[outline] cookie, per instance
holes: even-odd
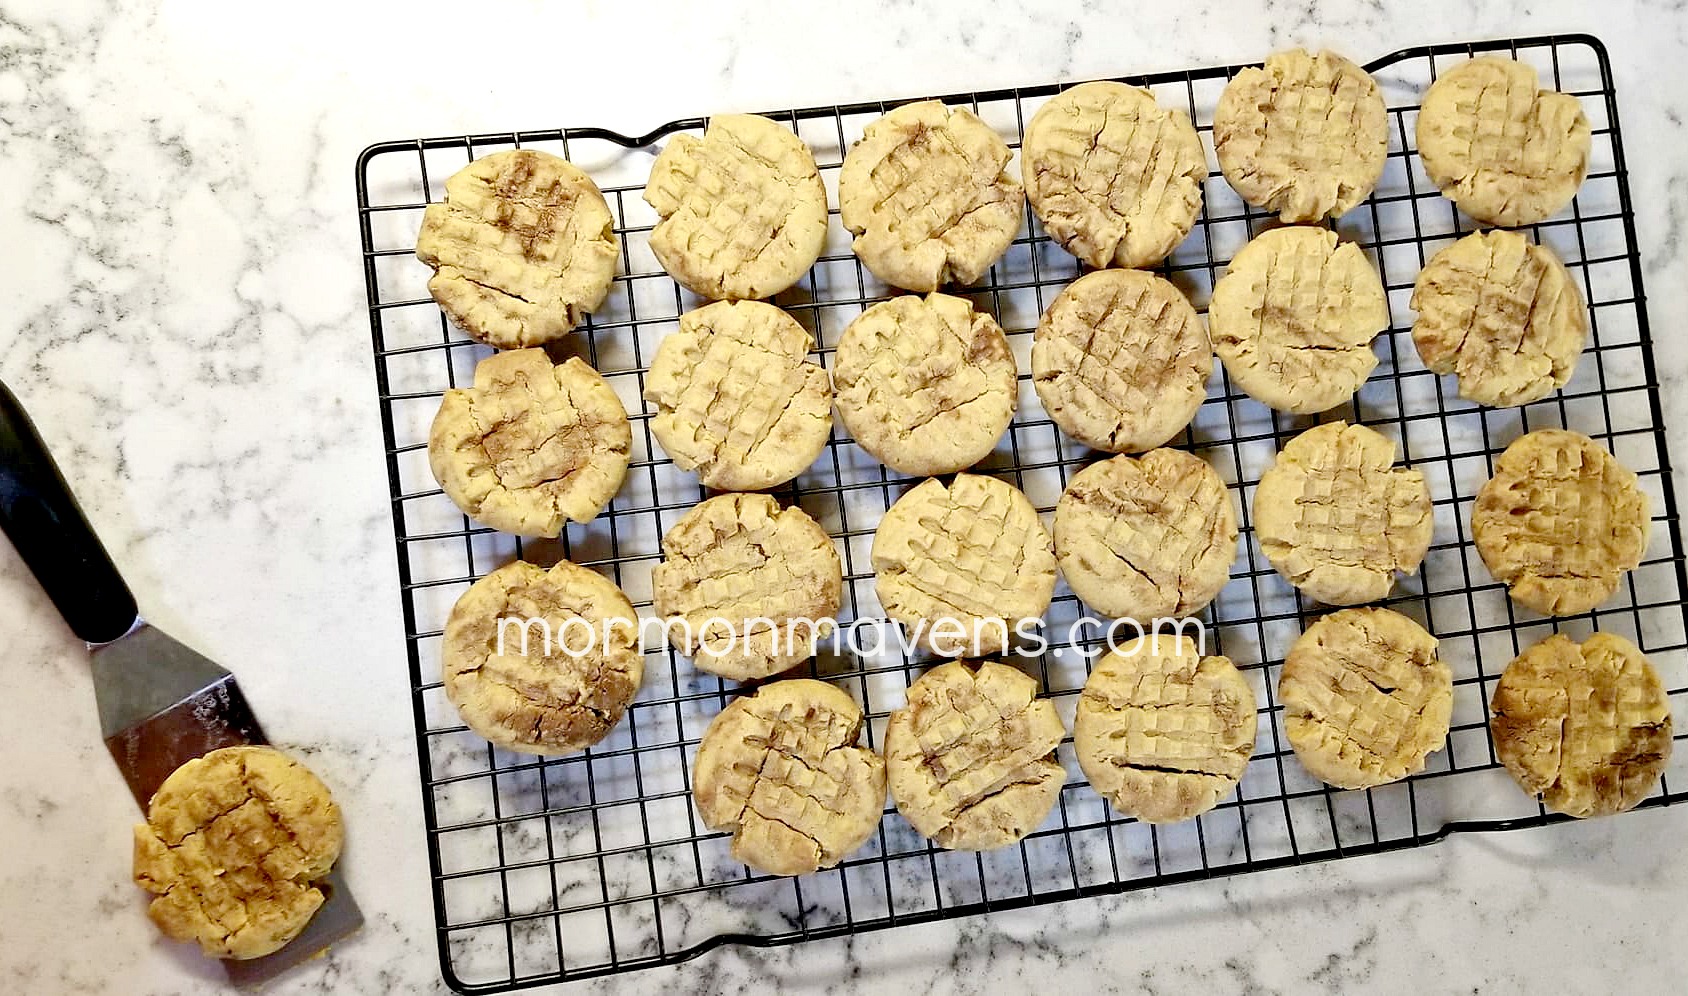
[[[599,189],[585,173],[565,160],[542,152],[517,148],[479,158],[446,180],[444,201],[426,207],[417,241],[416,256],[436,271],[427,284],[431,294],[450,320],[477,341],[502,349],[537,346],[563,337],[603,302],[613,278],[618,254],[613,217]]]
[[[1212,349],[1205,329],[1187,298],[1164,277],[1135,270],[1101,270],[1084,275],[1066,287],[1047,308],[1034,335],[1032,354],[1033,385],[1048,414],[1063,431],[1087,446],[1111,452],[1140,452],[1163,444],[1188,425],[1206,397],[1206,383],[1212,369]]]
[[[987,313],[978,311],[965,299],[934,293],[926,296],[902,295],[872,306],[851,322],[837,343],[833,374],[840,419],[855,441],[880,461],[903,474],[923,476],[951,473],[968,468],[988,455],[1011,421],[1018,397],[1017,366],[999,324]]]
[[[1506,667],[1493,693],[1491,727],[1496,755],[1519,786],[1553,811],[1580,818],[1618,813],[1635,807],[1652,792],[1668,763],[1673,747],[1670,702],[1658,674],[1634,644],[1615,634],[1595,633],[1579,645],[1561,633],[1553,635],[1524,651]]]
[[[515,752],[543,755],[571,755],[601,741],[617,725],[640,687],[644,659],[638,648],[638,616],[622,591],[601,574],[564,560],[547,570],[516,560],[478,579],[456,602],[446,622],[441,648],[444,691],[470,729],[497,746]]]
[[[681,315],[678,330],[663,338],[646,378],[644,397],[657,408],[650,422],[652,434],[679,468],[697,472],[704,486],[722,490],[762,490],[786,483],[811,465],[825,447],[831,431],[832,388],[825,369],[805,357],[815,344],[804,328],[782,310],[763,302],[717,302]]]
[[[802,140],[790,130],[760,115],[737,114],[712,116],[702,137],[686,133],[674,134],[654,162],[643,196],[660,217],[649,238],[650,248],[667,273],[688,290],[710,299],[759,299],[773,296],[797,282],[812,266],[824,248],[828,214],[826,195],[814,158]]]
[[[840,220],[854,238],[853,251],[881,281],[907,290],[928,292],[947,284],[973,284],[1004,254],[1021,224],[1023,188],[1008,167],[1012,154],[1004,141],[974,113],[932,100],[900,106],[867,126],[862,137],[845,155],[839,176]]]
[[[1394,442],[1367,427],[1337,422],[1316,426],[1290,440],[1261,478],[1254,495],[1254,526],[1263,551],[1275,569],[1309,597],[1332,605],[1354,605],[1383,599],[1393,588],[1396,572],[1414,574],[1429,548],[1433,527],[1431,499],[1422,472],[1392,466],[1396,450]]]
[[[568,519],[582,524],[594,518],[618,491],[628,463],[631,434],[626,412],[615,392],[597,372],[577,357],[555,366],[541,348],[496,353],[477,364],[473,388],[447,390],[430,431],[428,453],[431,470],[447,496],[469,517],[495,529],[523,536],[557,537]]]
[[[1156,617],[1187,616],[1206,606],[1226,584],[1237,552],[1238,528],[1225,482],[1207,462],[1181,450],[1155,449],[1138,458],[1119,456],[1093,464],[1074,476],[1056,505],[1053,534],[1059,567],[1071,588],[1090,608],[1110,616],[1136,619],[1146,625]]]
[[[1299,48],[1270,55],[1261,68],[1244,68],[1225,86],[1215,110],[1213,138],[1219,164],[1229,184],[1248,203],[1275,213],[1286,223],[1316,222],[1346,213],[1366,198],[1376,186],[1385,167],[1390,122],[1382,95],[1374,79],[1354,62],[1326,50],[1315,55]]]
[[[1059,245],[1091,267],[1148,267],[1161,262],[1188,235],[1201,208],[1202,188],[1209,172],[1198,134],[1184,111],[1160,107],[1149,91],[1119,83],[1102,81],[1079,84],[1052,97],[1034,115],[1025,131],[1021,154],[1028,198],[1043,227]]]
[[[1490,224],[1513,227],[1536,223],[1556,214],[1572,200],[1586,175],[1591,142],[1590,125],[1576,97],[1538,87],[1537,71],[1521,62],[1485,55],[1444,72],[1425,94],[1417,120],[1417,147],[1426,171],[1433,182],[1469,216]]]
[[[1254,750],[1257,725],[1255,698],[1249,684],[1226,656],[1202,656],[1195,642],[1188,637],[1156,632],[1125,645],[1104,656],[1089,676],[1076,708],[1073,749],[1089,784],[1119,811],[1146,823],[1165,824],[1191,819],[1207,811],[1236,788]]]
[[[1054,589],[1056,565],[1050,538],[1030,501],[1019,490],[995,478],[960,473],[948,485],[930,478],[901,496],[881,518],[871,549],[877,595],[887,615],[908,627],[916,643],[942,656],[980,656],[1003,652],[1020,623],[1039,618],[1048,606]]]
[[[951,850],[988,851],[1016,842],[1040,825],[1054,806],[1065,780],[1065,771],[1054,755],[1066,732],[1052,701],[1038,698],[1038,682],[1017,669],[998,663],[947,662],[925,673],[908,689],[906,706],[891,712],[884,737],[890,793],[899,811],[917,831]]]
[[[1419,273],[1410,304],[1419,315],[1413,327],[1413,340],[1424,365],[1437,374],[1457,374],[1460,396],[1482,404],[1503,407],[1527,404],[1547,396],[1568,382],[1588,337],[1588,316],[1580,293],[1568,269],[1549,248],[1533,244],[1518,233],[1500,230],[1473,233],[1439,251]]]
[[[149,802],[146,822],[134,827],[134,882],[154,895],[147,912],[160,931],[172,939],[197,942],[207,957],[253,959],[278,951],[302,931],[325,899],[319,886],[340,855],[343,841],[342,816],[327,787],[310,770],[280,751],[266,746],[238,746],[216,750],[182,765],[165,780]]]
[[[1390,324],[1383,283],[1357,244],[1339,242],[1335,231],[1307,226],[1290,226],[1262,232],[1239,251],[1215,286],[1207,313],[1213,344],[1231,379],[1248,395],[1277,410],[1298,414],[1321,413],[1351,398],[1378,363],[1371,341]]]
[[[1474,543],[1490,573],[1508,586],[1510,596],[1522,605],[1546,615],[1563,616],[1589,611],[1614,595],[1626,573],[1638,565],[1647,546],[1651,520],[1649,497],[1639,489],[1637,476],[1589,437],[1570,431],[1553,429],[1533,431],[1513,441],[1496,462],[1494,475],[1479,491],[1471,514]]]
[[[1303,767],[1322,782],[1344,789],[1370,788],[1398,780],[1423,769],[1428,755],[1442,748],[1448,736],[1452,704],[1452,673],[1437,655],[1438,641],[1410,618],[1383,608],[1343,609],[1317,619],[1296,641],[1284,661],[1278,687],[1285,732]]]
[[[698,669],[740,681],[762,678],[784,671],[813,656],[823,622],[832,620],[839,608],[842,591],[842,566],[829,534],[798,507],[783,508],[765,494],[718,495],[695,506],[662,536],[663,561],[652,570],[653,608],[668,620],[667,635],[677,650],[693,658]]]
[[[847,694],[826,683],[807,678],[773,682],[729,704],[709,725],[700,743],[693,771],[693,796],[700,816],[709,829],[732,833],[732,857],[757,870],[772,875],[801,875],[834,866],[869,839],[879,825],[886,795],[885,760],[870,748],[857,745],[863,724],[863,712]]]

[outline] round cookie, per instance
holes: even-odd
[[[1437,655],[1438,641],[1409,617],[1379,607],[1338,610],[1317,620],[1295,641],[1283,665],[1278,687],[1285,732],[1304,768],[1323,782],[1344,789],[1370,788],[1396,781],[1424,768],[1427,755],[1443,747],[1448,735],[1452,705],[1452,673]]]
[[[473,388],[447,390],[430,431],[428,453],[431,470],[447,496],[469,517],[495,529],[523,536],[558,536],[566,520],[584,523],[594,518],[618,491],[628,463],[631,434],[626,412],[615,392],[595,370],[577,357],[555,367],[542,349],[534,348],[496,353],[477,364]]]
[[[1359,247],[1352,243],[1339,243],[1335,231],[1309,226],[1289,226],[1263,232],[1239,250],[1214,288],[1208,314],[1214,348],[1233,381],[1250,396],[1275,409],[1296,414],[1323,412],[1351,398],[1378,363],[1371,342],[1390,322],[1383,284]]]
[[[874,457],[904,474],[925,476],[963,471],[987,455],[1011,422],[1018,396],[1016,363],[1001,328],[989,314],[977,311],[966,299],[934,293],[924,298],[904,294],[868,308],[847,327],[837,344],[833,375],[840,418],[853,438]]]
[[[598,573],[564,560],[547,570],[518,559],[478,579],[456,602],[445,626],[442,645],[444,692],[470,729],[500,748],[528,754],[561,755],[576,753],[602,740],[616,725],[639,690],[643,674],[636,613],[621,589]]]
[[[1054,517],[1054,543],[1061,572],[1075,593],[1091,608],[1108,615],[1147,622],[1157,617],[1186,616],[1206,606],[1226,584],[1237,550],[1238,528],[1225,482],[1207,462],[1181,450],[1155,449],[1138,458],[1119,456],[1090,465],[1073,477],[1058,502]]]
[[[1492,576],[1506,584],[1514,601],[1545,615],[1565,616],[1591,610],[1613,595],[1627,572],[1637,567],[1647,546],[1651,520],[1648,496],[1639,489],[1637,476],[1589,437],[1570,431],[1551,429],[1528,433],[1511,443],[1496,462],[1494,475],[1479,491],[1472,511],[1473,542]]]
[[[973,112],[931,100],[903,105],[869,124],[860,140],[845,155],[839,176],[840,215],[844,227],[855,236],[853,251],[878,278],[894,286],[921,292],[933,291],[947,283],[974,284],[1007,249],[1022,221],[1022,186],[1008,169],[1012,154],[1005,142]]]
[[[1500,407],[1523,405],[1543,398],[1568,382],[1588,337],[1588,315],[1569,270],[1549,248],[1530,243],[1522,234],[1503,230],[1472,233],[1439,251],[1419,273],[1410,303],[1418,314],[1412,337],[1423,363],[1436,374],[1457,374],[1460,396],[1482,404]]]
[[[1650,794],[1667,765],[1673,747],[1670,702],[1658,674],[1634,644],[1614,634],[1596,633],[1579,645],[1561,633],[1552,635],[1523,652],[1507,666],[1493,693],[1491,729],[1497,756],[1522,790],[1541,799],[1549,809],[1579,818],[1617,813],[1633,808]]]
[[[1200,210],[1208,166],[1198,134],[1184,111],[1160,107],[1149,91],[1113,81],[1083,83],[1062,91],[1040,107],[1027,126],[1022,147],[1022,166],[1029,200],[1044,228],[1057,243],[1091,267],[1149,267],[1161,262],[1187,237]]]
[[[870,550],[877,593],[886,614],[911,629],[916,643],[942,656],[981,656],[1005,651],[1019,623],[1039,618],[1050,603],[1057,569],[1050,539],[1030,501],[1019,490],[995,478],[961,473],[948,485],[930,478],[901,496],[882,517]]]
[[[280,751],[266,746],[241,746],[218,749],[176,768],[151,798],[146,821],[134,827],[134,882],[154,895],[147,913],[162,933],[177,940],[196,941],[206,956],[247,960],[272,954],[297,936],[326,899],[318,885],[340,856],[343,840],[341,813],[324,784],[310,770]]]
[[[906,706],[891,713],[886,727],[885,747],[890,793],[898,809],[916,830],[948,849],[976,851],[995,849],[1018,841],[1042,823],[1056,802],[1065,780],[1065,771],[1054,755],[1066,732],[1052,701],[1038,698],[1038,682],[1017,669],[1000,663],[948,662],[925,673],[908,688]]]
[[[1254,750],[1257,725],[1255,698],[1245,678],[1226,656],[1200,656],[1197,644],[1186,636],[1158,632],[1135,640],[1103,657],[1087,680],[1077,706],[1074,725],[1074,750],[1088,782],[1116,809],[1145,823],[1164,824],[1191,819],[1209,810],[1236,788]]]
[[[695,293],[713,299],[759,299],[773,296],[797,282],[815,262],[824,247],[828,214],[826,194],[812,153],[796,134],[766,118],[746,113],[711,117],[702,137],[686,133],[673,135],[654,162],[643,196],[661,217],[649,236],[650,248],[670,277]]]
[[[1490,224],[1515,227],[1546,220],[1570,203],[1586,175],[1591,142],[1590,126],[1576,96],[1538,88],[1537,71],[1522,63],[1493,55],[1469,60],[1441,75],[1425,94],[1417,121],[1417,146],[1426,171],[1433,182],[1469,216]]]
[[[786,483],[811,465],[825,447],[831,431],[832,388],[825,369],[805,357],[815,344],[805,329],[785,312],[761,301],[717,302],[681,315],[678,330],[662,339],[646,379],[644,398],[657,407],[649,425],[654,436],[679,468],[697,472],[704,486],[722,490],[762,490]]]
[[[1082,276],[1064,288],[1046,310],[1035,333],[1032,352],[1033,383],[1042,404],[1060,428],[1086,446],[1111,452],[1137,452],[1161,445],[1187,426],[1206,398],[1206,383],[1212,369],[1212,347],[1194,308],[1177,288],[1160,276],[1136,270],[1100,270]]]
[[[776,875],[801,875],[834,866],[868,840],[879,825],[886,795],[886,765],[879,753],[857,744],[863,724],[863,712],[849,696],[830,684],[810,679],[792,679],[765,684],[753,694],[733,700],[709,725],[700,743],[693,771],[693,798],[704,823],[712,830],[732,832],[732,857],[759,871]]]
[[[501,349],[537,346],[563,337],[601,304],[613,279],[618,253],[613,217],[599,189],[585,173],[565,160],[536,150],[515,149],[484,156],[446,179],[444,201],[426,207],[417,241],[416,256],[436,271],[428,283],[430,293],[451,321],[476,340]]]
[[[1386,163],[1389,123],[1385,103],[1376,82],[1363,68],[1328,50],[1314,55],[1300,48],[1269,55],[1262,68],[1245,68],[1226,85],[1215,110],[1213,135],[1216,154],[1227,181],[1246,202],[1276,213],[1285,223],[1314,222],[1348,212],[1368,196],[1379,181]]]
[[[1422,472],[1393,466],[1395,444],[1369,427],[1335,422],[1314,427],[1290,440],[1261,478],[1254,495],[1254,526],[1263,551],[1275,569],[1309,597],[1331,605],[1353,605],[1383,599],[1393,587],[1396,572],[1414,574],[1428,550],[1433,528],[1431,499]]]
[[[694,507],[661,537],[664,560],[652,570],[653,608],[668,620],[667,638],[701,670],[741,681],[766,677],[786,670],[811,657],[821,633],[819,622],[835,617],[842,597],[841,563],[830,536],[799,507],[784,508],[767,495],[736,493],[713,497]]]

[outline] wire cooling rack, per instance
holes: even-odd
[[[951,853],[933,847],[888,807],[878,833],[841,867],[801,878],[764,877],[731,860],[725,837],[707,830],[693,812],[688,769],[707,723],[741,688],[698,672],[666,648],[648,648],[644,686],[623,723],[593,750],[553,760],[503,752],[464,729],[438,682],[440,633],[452,603],[475,578],[518,556],[547,565],[562,556],[607,573],[647,616],[661,533],[705,495],[653,442],[641,397],[644,370],[680,313],[700,304],[661,272],[647,242],[656,217],[638,196],[654,155],[667,137],[704,126],[703,118],[670,123],[637,138],[592,127],[379,143],[358,158],[357,190],[380,406],[390,482],[440,959],[448,985],[465,992],[494,992],[687,960],[725,943],[778,944],[1420,845],[1455,832],[1539,825],[1560,820],[1520,792],[1500,769],[1487,731],[1488,697],[1505,663],[1535,640],[1559,632],[1616,631],[1637,642],[1665,676],[1679,739],[1688,737],[1685,572],[1643,296],[1627,177],[1607,52],[1587,35],[1433,46],[1394,53],[1368,65],[1390,104],[1390,153],[1377,193],[1335,227],[1369,253],[1388,290],[1392,326],[1377,342],[1381,363],[1351,404],[1333,414],[1379,428],[1425,476],[1434,500],[1435,539],[1420,574],[1399,585],[1386,604],[1425,624],[1455,675],[1453,722],[1447,749],[1432,755],[1427,771],[1395,785],[1362,792],[1330,790],[1301,770],[1283,736],[1277,672],[1292,641],[1319,611],[1268,566],[1250,527],[1252,490],[1283,442],[1317,421],[1274,413],[1235,390],[1217,364],[1208,399],[1191,428],[1173,443],[1212,461],[1241,511],[1242,546],[1228,587],[1202,616],[1217,651],[1231,656],[1262,702],[1257,750],[1236,793],[1196,821],[1154,828],[1113,813],[1084,782],[1068,741],[1058,753],[1069,774],[1056,808],[1023,843],[990,854]],[[450,327],[426,293],[427,270],[412,255],[425,203],[443,196],[443,179],[472,159],[513,145],[562,154],[591,173],[605,190],[622,247],[619,274],[605,304],[557,355],[582,355],[617,389],[634,421],[633,450],[626,483],[604,514],[555,541],[517,541],[463,518],[427,469],[426,431],[445,388],[470,383],[474,364],[489,352]],[[1522,409],[1489,410],[1457,398],[1451,382],[1425,371],[1409,341],[1413,281],[1426,258],[1472,228],[1427,178],[1414,151],[1416,104],[1438,72],[1477,53],[1497,50],[1536,66],[1546,83],[1577,96],[1593,125],[1589,179],[1568,210],[1528,231],[1565,259],[1590,305],[1591,343],[1563,391]],[[1550,621],[1512,604],[1469,544],[1470,509],[1496,455],[1523,431],[1564,426],[1592,435],[1638,473],[1652,500],[1654,528],[1644,563],[1593,613]],[[1029,347],[1039,314],[1080,269],[1029,214],[1007,256],[968,295],[1007,331],[1021,368],[1020,410],[1004,440],[980,468],[1022,488],[1047,517],[1069,476],[1100,456],[1062,437],[1044,413],[1029,383]],[[879,516],[912,482],[868,457],[837,428],[823,457],[792,484],[774,492],[804,508],[835,536],[846,568],[842,621],[879,618],[868,548]],[[1125,79],[1188,111],[1210,146],[1204,210],[1191,236],[1160,269],[1204,311],[1211,287],[1233,252],[1273,221],[1243,204],[1211,166],[1211,116],[1224,82],[1240,67],[1213,68]],[[774,299],[814,334],[823,365],[848,321],[891,292],[856,262],[835,220],[825,256],[798,286]],[[865,658],[823,656],[808,667],[865,706],[871,744],[924,662],[893,651]],[[842,155],[866,124],[898,102],[773,111],[812,147],[833,204]],[[1069,726],[1095,640],[1060,645],[1019,663],[1040,679]],[[948,95],[946,103],[972,108],[1016,146],[1025,122],[1059,85]],[[1688,797],[1688,751],[1680,751],[1645,807]],[[1063,583],[1048,614],[1049,633],[1062,635],[1083,610]]]

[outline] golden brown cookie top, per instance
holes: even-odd
[[[1207,333],[1187,297],[1162,276],[1135,270],[1101,270],[1086,274],[1067,286],[1048,307],[1035,333],[1032,354],[1033,384],[1046,410],[1064,432],[1088,446],[1110,452],[1139,452],[1165,443],[1188,425],[1205,399],[1213,357]]]
[[[1052,701],[1038,698],[1038,681],[1013,667],[993,662],[973,663],[956,661],[939,665],[919,677],[908,690],[906,705],[892,712],[886,727],[885,743],[890,791],[899,810],[919,832],[949,849],[989,850],[1018,841],[1038,826],[1049,813],[1064,783],[1065,773],[1054,754],[1066,732]]]
[[[1383,173],[1388,147],[1388,113],[1376,81],[1358,65],[1328,50],[1313,54],[1298,48],[1268,56],[1263,67],[1242,69],[1224,88],[1214,115],[1214,142],[1218,160],[1228,182],[1247,202],[1278,214],[1284,222],[1315,222],[1350,211],[1371,193]]]
[[[759,871],[777,875],[799,875],[834,866],[868,839],[878,827],[886,795],[885,761],[877,752],[858,744],[864,718],[858,705],[836,686],[810,679],[789,679],[764,685],[753,694],[736,699],[711,722],[700,743],[693,772],[694,801],[705,824],[712,829],[732,832],[732,856]]]
[[[1119,83],[1103,81],[1078,84],[1047,100],[1027,125],[1021,152],[1028,197],[1043,226],[1057,243],[1092,267],[1148,267],[1161,262],[1188,236],[1202,203],[1202,187],[1208,175],[1206,159],[1197,132],[1184,111],[1161,107],[1147,90]]]
[[[1262,232],[1237,253],[1214,288],[1208,315],[1214,348],[1232,380],[1250,396],[1277,410],[1300,414],[1322,413],[1352,397],[1378,363],[1371,342],[1390,322],[1383,284],[1358,245],[1339,241],[1335,231],[1311,226],[1288,226]]]
[[[502,349],[538,346],[563,337],[602,302],[613,278],[618,254],[611,213],[599,189],[585,173],[565,160],[537,150],[515,149],[491,154],[474,161],[445,181],[445,200],[426,208],[417,241],[416,256],[436,271],[428,285],[432,295],[451,320],[474,339]]]
[[[853,439],[878,459],[902,473],[923,476],[962,471],[987,456],[1011,421],[1018,397],[1017,366],[1001,327],[988,313],[976,310],[966,299],[935,293],[925,296],[901,295],[870,307],[849,324],[837,344],[833,375],[840,416]]]
[[[1381,599],[1393,588],[1396,572],[1414,574],[1428,550],[1433,530],[1432,503],[1422,472],[1393,466],[1396,444],[1370,428],[1338,421],[1317,426],[1291,439],[1262,477],[1254,496],[1255,529],[1264,553],[1275,568],[1310,597],[1333,605],[1352,605]]]
[[[1571,431],[1553,429],[1530,432],[1511,443],[1496,462],[1494,475],[1479,491],[1472,512],[1473,539],[1490,573],[1508,585],[1512,599],[1546,615],[1569,615],[1588,611],[1614,595],[1625,573],[1637,567],[1646,549],[1650,527],[1649,498],[1639,487],[1637,476],[1591,438]]]
[[[1319,780],[1344,789],[1368,788],[1392,782],[1423,769],[1427,755],[1443,747],[1448,733],[1452,706],[1452,672],[1437,656],[1438,641],[1410,618],[1383,608],[1340,609],[1315,621],[1291,647],[1280,676],[1278,698],[1284,709],[1284,729],[1303,766]]]
[[[871,555],[878,597],[887,614],[908,628],[919,644],[943,656],[981,655],[1001,652],[1012,641],[1020,621],[1039,618],[1049,605],[1055,582],[1056,565],[1051,540],[1029,500],[1019,490],[995,478],[961,473],[949,484],[930,478],[901,496],[884,515],[875,533]]]
[[[1007,249],[1022,221],[1022,186],[1009,169],[1012,154],[1004,140],[971,111],[930,100],[900,106],[868,125],[859,141],[846,153],[839,176],[841,222],[855,237],[854,252],[878,278],[894,286],[922,293],[950,284],[974,284]]]
[[[818,258],[824,245],[828,213],[825,191],[812,153],[796,134],[767,118],[746,114],[712,116],[702,137],[684,133],[674,135],[656,159],[643,195],[661,219],[650,234],[650,247],[667,272],[678,282],[699,295],[718,300],[759,299],[773,296],[796,283]]]
[[[663,561],[651,572],[654,610],[681,626],[669,626],[668,638],[702,670],[740,681],[766,677],[786,670],[812,656],[824,622],[832,619],[839,607],[842,589],[841,562],[829,534],[797,506],[783,509],[767,495],[735,493],[709,498],[693,508],[662,536]]]
[[[644,396],[656,409],[650,423],[653,435],[679,468],[697,472],[704,485],[721,490],[764,490],[789,481],[811,465],[827,445],[832,423],[832,388],[826,370],[806,356],[815,344],[806,330],[788,314],[772,305],[757,301],[716,302],[681,315],[678,330],[663,338],[646,378]]]
[[[430,467],[448,497],[472,519],[502,531],[525,536],[558,536],[565,521],[588,522],[610,501],[621,484],[628,460],[632,432],[623,405],[603,377],[577,357],[555,366],[542,349],[532,348],[496,353],[477,364],[473,388],[447,390],[431,427],[428,452]]]
[[[1491,224],[1512,227],[1541,222],[1561,210],[1573,198],[1586,175],[1591,141],[1590,125],[1576,97],[1539,87],[1536,70],[1520,62],[1497,56],[1481,56],[1444,72],[1425,94],[1417,121],[1417,146],[1427,173],[1447,197],[1472,217]]]
[[[1558,633],[1528,648],[1507,666],[1493,693],[1491,727],[1497,755],[1518,784],[1552,810],[1577,817],[1604,815],[1631,809],[1651,793],[1668,762],[1673,745],[1670,703],[1657,673],[1635,645],[1614,634],[1595,633],[1580,645]]]
[[[643,675],[643,657],[638,646],[638,618],[630,602],[615,584],[595,571],[563,560],[548,570],[524,561],[514,561],[480,578],[458,599],[446,623],[441,647],[445,693],[470,728],[498,746],[517,752],[546,755],[569,755],[599,742],[615,727],[638,691]]]
[[[343,839],[342,817],[326,786],[310,770],[280,751],[263,745],[223,748],[182,765],[164,781],[149,803],[147,821],[135,827],[134,881],[154,895],[148,915],[167,937],[196,941],[207,956],[240,959],[258,958],[280,949],[301,932],[325,899],[318,886],[340,855]]]
[[[1197,644],[1188,637],[1161,632],[1149,635],[1110,652],[1097,664],[1086,683],[1075,715],[1074,744],[1079,763],[1092,786],[1120,811],[1148,823],[1170,823],[1190,819],[1210,809],[1237,786],[1254,749],[1257,725],[1255,699],[1247,681],[1226,656],[1201,656]]]

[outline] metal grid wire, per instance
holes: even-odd
[[[1241,512],[1242,546],[1228,586],[1203,616],[1215,647],[1239,664],[1261,704],[1258,747],[1237,792],[1207,814],[1179,826],[1149,827],[1112,812],[1080,776],[1069,740],[1058,753],[1070,776],[1050,817],[1021,844],[987,854],[937,850],[888,807],[875,838],[836,869],[794,879],[760,876],[729,858],[726,837],[703,828],[689,801],[689,766],[706,723],[742,688],[701,673],[665,647],[647,649],[645,685],[621,725],[602,744],[574,757],[543,759],[498,751],[462,726],[438,683],[440,631],[452,604],[473,579],[518,556],[546,565],[563,556],[611,575],[646,616],[661,534],[706,493],[653,445],[641,393],[650,355],[681,312],[701,304],[664,275],[647,246],[655,215],[638,196],[653,156],[668,135],[702,130],[702,119],[674,122],[637,138],[591,128],[380,143],[358,159],[359,217],[392,500],[438,938],[445,981],[461,991],[489,992],[683,961],[725,943],[771,945],[1423,844],[1458,830],[1531,826],[1558,820],[1518,790],[1498,767],[1486,724],[1491,687],[1510,658],[1550,632],[1617,631],[1638,643],[1664,675],[1678,730],[1688,731],[1688,663],[1682,551],[1646,322],[1629,193],[1606,52],[1596,38],[1578,35],[1403,50],[1368,65],[1385,92],[1392,128],[1386,172],[1375,194],[1335,226],[1366,249],[1388,289],[1392,325],[1376,344],[1382,362],[1352,403],[1332,414],[1373,426],[1400,444],[1405,464],[1425,472],[1434,500],[1435,539],[1419,576],[1403,581],[1385,603],[1428,627],[1455,676],[1452,735],[1419,776],[1363,793],[1328,789],[1301,770],[1284,738],[1275,684],[1288,646],[1320,610],[1269,568],[1250,527],[1253,488],[1279,447],[1318,420],[1275,413],[1236,391],[1217,364],[1207,403],[1177,444],[1215,464]],[[412,255],[423,207],[468,160],[513,145],[554,150],[594,174],[615,214],[623,259],[606,304],[556,355],[582,355],[618,390],[635,424],[627,483],[603,515],[551,542],[520,541],[470,523],[437,488],[426,466],[427,430],[443,389],[468,382],[486,351],[449,326],[424,289],[428,272]],[[1438,72],[1481,51],[1502,51],[1537,66],[1547,84],[1577,95],[1594,128],[1590,175],[1570,209],[1527,231],[1565,259],[1590,305],[1591,339],[1572,380],[1560,393],[1521,409],[1489,410],[1457,398],[1450,381],[1425,371],[1409,341],[1411,285],[1427,257],[1473,227],[1429,182],[1413,150],[1417,100]],[[1591,613],[1550,621],[1513,605],[1468,542],[1471,502],[1505,445],[1529,429],[1564,426],[1592,435],[1638,473],[1655,511],[1650,550],[1613,599]],[[1071,473],[1100,457],[1058,434],[1030,389],[1028,349],[1040,312],[1081,268],[1045,236],[1029,211],[1020,238],[969,297],[998,317],[1020,362],[1020,408],[1010,431],[980,469],[1019,486],[1047,518]],[[837,429],[821,460],[775,496],[801,506],[836,537],[846,570],[842,622],[881,617],[867,552],[880,514],[912,483],[876,462]],[[824,257],[800,285],[774,299],[814,334],[823,365],[850,319],[892,292],[858,265],[836,221]],[[1194,233],[1161,268],[1201,309],[1231,254],[1273,220],[1242,203],[1212,168]],[[862,702],[873,746],[923,663],[892,650],[874,657],[821,657],[807,667]],[[1082,608],[1062,583],[1047,618],[1057,646],[1039,657],[1014,659],[1039,679],[1069,725],[1097,640],[1061,641]],[[808,141],[834,203],[842,153],[893,101],[770,113]],[[1233,66],[1125,79],[1188,111],[1211,147],[1211,113]],[[1058,85],[943,97],[975,111],[1016,146],[1026,120]],[[1648,806],[1688,796],[1688,751],[1681,751]]]

